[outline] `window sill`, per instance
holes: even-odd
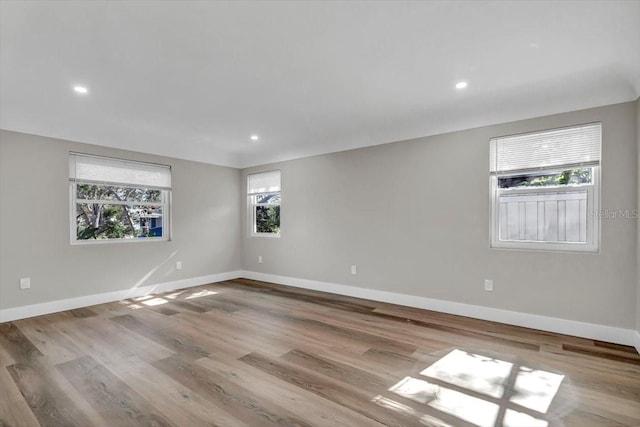
[[[156,238],[150,237],[145,237],[143,238],[117,239],[99,239],[77,240],[73,240],[70,242],[72,246],[94,245],[115,244],[135,244],[140,243],[163,242],[167,242],[172,239],[160,237]]]
[[[251,233],[249,237],[253,238],[254,237],[274,238],[279,238],[281,237],[280,233]]]
[[[550,252],[555,253],[599,253],[599,247],[589,244],[570,243],[536,242],[496,241],[490,243],[490,249],[504,250],[525,251]]]

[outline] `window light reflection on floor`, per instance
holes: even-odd
[[[494,358],[466,352],[456,349],[420,372],[420,378],[407,376],[391,387],[389,391],[404,398],[425,406],[425,412],[446,414],[481,427],[505,426],[548,427],[547,412],[564,379],[563,375],[530,368]],[[382,396],[377,396],[373,401],[383,407],[409,415],[420,417],[421,423],[427,425],[446,425],[442,420],[420,413],[413,404],[412,407]]]
[[[524,367],[520,367],[514,386],[515,393],[509,400],[514,403],[541,413],[546,413],[554,398],[565,376],[540,370],[535,370]]]
[[[149,306],[155,306],[165,304],[169,302],[167,300],[163,298],[157,297],[158,298],[153,298],[148,300],[142,301],[142,304]]]
[[[435,409],[472,423],[482,427],[490,427],[494,426],[499,409],[497,404],[419,379],[410,377],[407,377],[389,389],[389,390],[401,396],[429,406]]]
[[[184,299],[191,299],[198,298],[206,296],[218,294],[218,292],[207,290],[203,290],[201,291],[195,292],[190,295]]]
[[[165,295],[165,298],[171,299],[175,299],[184,292],[183,291],[179,291],[169,294]]]
[[[437,361],[429,367],[421,372],[421,375],[438,379],[442,381],[497,398],[503,397],[504,391],[504,384],[513,367],[512,363],[483,356],[469,353],[456,349]]]

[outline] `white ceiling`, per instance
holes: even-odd
[[[283,1],[228,2],[214,1],[2,1],[0,8],[0,128],[229,166],[241,167],[378,144],[478,126],[633,100],[640,96],[640,1],[345,1],[341,2]],[[87,85],[90,94],[81,96],[71,90],[75,84]],[[453,85],[461,79],[469,82],[468,88],[458,92]],[[249,138],[253,132],[261,136],[256,143]]]

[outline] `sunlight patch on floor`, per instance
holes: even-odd
[[[466,421],[482,427],[490,427],[494,426],[497,416],[499,408],[497,404],[481,399],[419,379],[410,377],[406,377],[388,390],[401,396],[419,403],[425,404],[433,408]]]
[[[187,298],[186,296],[187,301],[189,299],[204,297],[206,296],[218,294],[218,292],[207,290],[203,290],[201,291],[195,292],[190,295]]]
[[[179,296],[185,292],[183,291],[177,291],[179,292],[170,293],[172,294],[165,295],[165,298],[171,299],[175,299]]]
[[[510,399],[511,402],[541,413],[546,413],[558,390],[565,376],[540,370],[535,370],[524,367],[520,367],[514,386],[515,393]]]
[[[388,390],[401,397],[481,427],[503,426],[508,427],[547,427],[549,423],[544,418],[564,379],[564,375],[534,369],[497,359],[455,349],[419,373],[431,381],[407,376],[394,385]],[[375,400],[378,404],[398,412],[419,416],[424,416],[413,407],[379,396]]]
[[[151,299],[144,301],[142,301],[143,304],[149,306],[155,306],[165,304],[170,302],[163,298],[158,297],[156,298]]]
[[[410,377],[406,377],[397,383],[388,390],[399,395],[417,402],[425,404],[437,399],[438,392],[440,391],[440,387],[437,385],[429,383],[426,381]]]
[[[433,378],[471,390],[497,398],[503,397],[504,391],[504,383],[512,370],[513,364],[511,363],[479,355],[469,353],[456,349],[437,361],[429,367],[421,372],[421,375]]]

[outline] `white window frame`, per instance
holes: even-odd
[[[171,175],[171,166],[120,159],[102,156],[71,152],[70,159],[69,195],[70,205],[69,217],[70,233],[70,243],[74,245],[117,244],[122,243],[165,242],[171,240],[171,200],[172,194],[171,187],[148,185],[142,185],[129,183],[77,178],[74,177],[73,167],[74,157],[87,158],[93,158],[107,162],[111,161],[131,164],[133,168],[140,166],[148,168],[167,168]],[[76,208],[78,204],[101,204],[131,206],[162,206],[162,221],[163,235],[158,237],[144,237],[97,239],[77,239],[77,227]],[[80,199],[77,198],[77,184],[100,185],[133,188],[161,190],[161,202],[155,202]]]
[[[280,207],[280,215],[282,211],[281,172],[280,170],[275,170],[273,171],[269,171],[247,175],[248,216],[249,236],[252,237],[256,237],[279,238],[281,235],[281,223],[282,219],[280,216],[280,223],[279,232],[275,233],[257,231],[257,208],[262,206],[269,207],[276,206]],[[251,186],[251,177],[265,174],[275,174],[276,172],[278,176],[278,184],[270,187],[252,191]],[[280,198],[280,202],[276,203],[256,203],[257,198],[260,196],[266,196],[269,195],[278,195]]]
[[[501,249],[532,250],[570,252],[598,252],[600,244],[600,232],[598,211],[600,204],[600,160],[587,164],[563,164],[546,167],[541,167],[535,170],[490,173],[490,196],[491,200],[490,231],[490,248]],[[545,193],[552,194],[562,194],[584,192],[585,190],[587,194],[586,221],[586,242],[544,241],[520,240],[500,240],[500,204],[501,196],[514,195],[528,195]],[[499,178],[512,175],[525,175],[529,173],[534,174],[559,172],[580,167],[587,167],[592,169],[590,184],[548,186],[534,186],[522,188],[499,188],[498,182]]]

